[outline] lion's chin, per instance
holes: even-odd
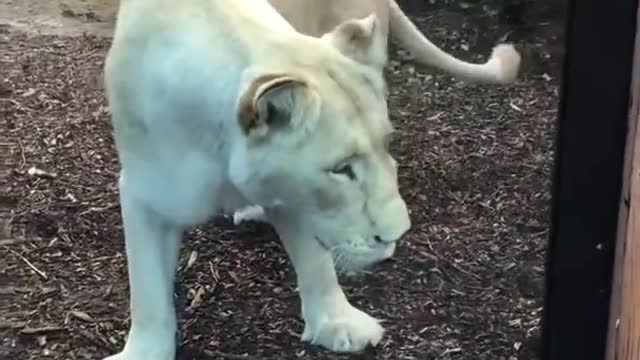
[[[392,257],[395,252],[396,244],[394,243],[384,246],[351,248],[347,246],[328,246],[321,238],[316,236],[315,239],[320,246],[325,250],[330,253],[333,259],[336,272],[342,275],[349,275],[366,273],[370,268],[383,261]]]
[[[395,251],[395,243],[386,247],[373,249],[349,251],[349,250],[338,252],[331,252],[334,260],[335,268],[337,273],[343,275],[354,275],[366,273],[373,267],[383,261],[392,257]]]

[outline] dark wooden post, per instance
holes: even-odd
[[[637,332],[637,320],[630,314],[637,309],[638,295],[626,295],[636,287],[638,264],[633,265],[630,249],[638,245],[637,232],[629,234],[624,252],[620,245],[620,200],[626,194],[623,190],[625,150],[629,148],[629,126],[634,50],[636,42],[638,0],[569,0],[566,48],[556,141],[550,236],[546,277],[546,293],[542,324],[542,358],[546,360],[601,360],[607,358],[608,340],[624,348],[627,357],[619,360],[640,360],[637,349],[629,336]],[[636,266],[635,273],[621,270],[618,285],[612,285],[616,252],[622,254],[628,268]],[[614,306],[611,295],[614,289],[624,292]],[[608,331],[611,325],[615,330],[618,317],[622,314],[616,331]],[[633,211],[638,212],[637,204]],[[608,339],[615,335],[615,340]]]

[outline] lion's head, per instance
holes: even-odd
[[[302,56],[304,60],[281,71],[254,69],[246,74],[246,80],[238,100],[238,119],[243,135],[242,140],[232,151],[230,170],[232,180],[248,200],[265,207],[276,205],[277,214],[301,226],[307,234],[333,253],[338,267],[344,270],[361,268],[393,255],[397,240],[411,227],[408,211],[398,189],[396,164],[388,148],[393,129],[388,117],[381,61],[366,54],[377,36],[375,15],[359,20],[350,20],[319,39],[312,40],[319,51]]]

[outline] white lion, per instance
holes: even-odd
[[[412,53],[417,63],[438,69],[465,81],[479,83],[509,84],[516,80],[520,65],[521,57],[512,44],[500,44],[494,47],[488,61],[480,64],[467,62],[456,58],[439,48],[419,31],[394,0],[269,0],[276,10],[299,32],[313,36],[321,36],[347,20],[355,18],[363,18],[372,13],[377,14],[380,30],[383,34],[376,43],[369,48],[370,56],[379,63],[386,63],[387,57],[388,35],[400,45]],[[251,205],[233,212],[233,220],[236,225],[244,221],[250,220],[267,222],[262,207],[255,205]]]
[[[380,341],[383,330],[378,321],[350,304],[337,281],[336,269],[349,270],[361,269],[393,255],[397,241],[411,226],[408,210],[398,190],[396,165],[388,151],[388,141],[393,129],[387,115],[382,67],[372,50],[385,35],[375,13],[358,20],[347,20],[319,38],[300,34],[265,0],[121,0],[113,40],[105,62],[105,89],[111,112],[115,142],[121,166],[119,186],[130,286],[131,325],[124,349],[109,360],[174,360],[176,321],[171,292],[183,229],[205,222],[222,209],[237,209],[254,203],[264,208],[267,221],[275,227],[295,269],[305,324],[302,339],[335,351],[355,352]]]

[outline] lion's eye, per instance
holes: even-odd
[[[331,170],[332,173],[338,175],[346,176],[351,180],[355,180],[356,176],[352,166],[349,164],[345,164],[347,165],[342,165],[335,168]]]

